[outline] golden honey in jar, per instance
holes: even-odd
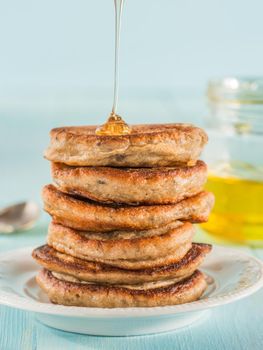
[[[209,83],[207,95],[210,109],[210,114],[207,118],[206,122],[209,139],[209,143],[203,157],[208,164],[209,173],[206,188],[214,193],[216,198],[215,206],[210,216],[208,223],[201,225],[204,230],[220,239],[263,246],[263,78],[227,78],[220,80],[216,80]]]

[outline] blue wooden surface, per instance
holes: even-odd
[[[0,305],[0,350],[33,350],[61,349],[66,350],[77,349],[108,350],[137,349],[166,350],[170,349],[181,350],[207,350],[239,350],[246,349],[263,350],[263,289],[252,296],[235,303],[214,309],[208,317],[191,326],[178,331],[163,334],[137,337],[121,338],[87,336],[67,333],[48,328],[36,322],[33,314],[5,307]],[[73,122],[70,116],[63,118],[57,114],[56,119],[49,118],[45,119],[41,114],[35,115],[29,114],[21,118],[12,118],[8,115],[2,115],[0,119],[0,159],[1,163],[0,182],[0,206],[22,198],[32,198],[40,202],[40,190],[42,185],[49,182],[49,164],[41,158],[41,154],[48,142],[48,131],[52,126],[62,124],[95,123],[94,119],[83,119],[79,113]],[[8,236],[0,236],[0,252],[25,246],[35,246],[44,242],[48,219],[47,215],[42,215],[41,220],[33,230]],[[241,249],[263,259],[263,250],[246,247]],[[159,119],[154,121],[164,121],[164,115],[160,114]],[[199,239],[208,239],[199,233]],[[172,121],[172,114],[165,121]]]

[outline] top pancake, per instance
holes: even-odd
[[[133,125],[131,133],[127,135],[118,136],[100,135],[95,134],[96,126],[63,127],[52,129],[50,135],[51,139],[50,144],[45,153],[45,157],[50,161],[64,163],[68,165],[79,166],[106,166],[129,167],[149,167],[172,166],[184,164],[191,165],[195,163],[208,139],[206,133],[201,129],[188,124],[146,124],[142,125]]]

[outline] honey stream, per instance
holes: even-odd
[[[106,123],[102,125],[96,129],[96,135],[108,135],[115,136],[129,134],[131,130],[125,122],[117,113],[118,98],[119,86],[119,57],[120,35],[122,15],[124,0],[114,0],[115,10],[115,56],[114,79],[114,85],[113,104],[112,111]]]

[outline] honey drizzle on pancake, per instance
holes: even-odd
[[[110,135],[115,136],[129,134],[131,130],[125,122],[117,113],[118,94],[119,86],[119,53],[120,33],[122,12],[124,0],[114,0],[115,8],[115,59],[114,82],[114,91],[113,104],[112,111],[106,123],[102,125],[96,129],[96,135]]]

